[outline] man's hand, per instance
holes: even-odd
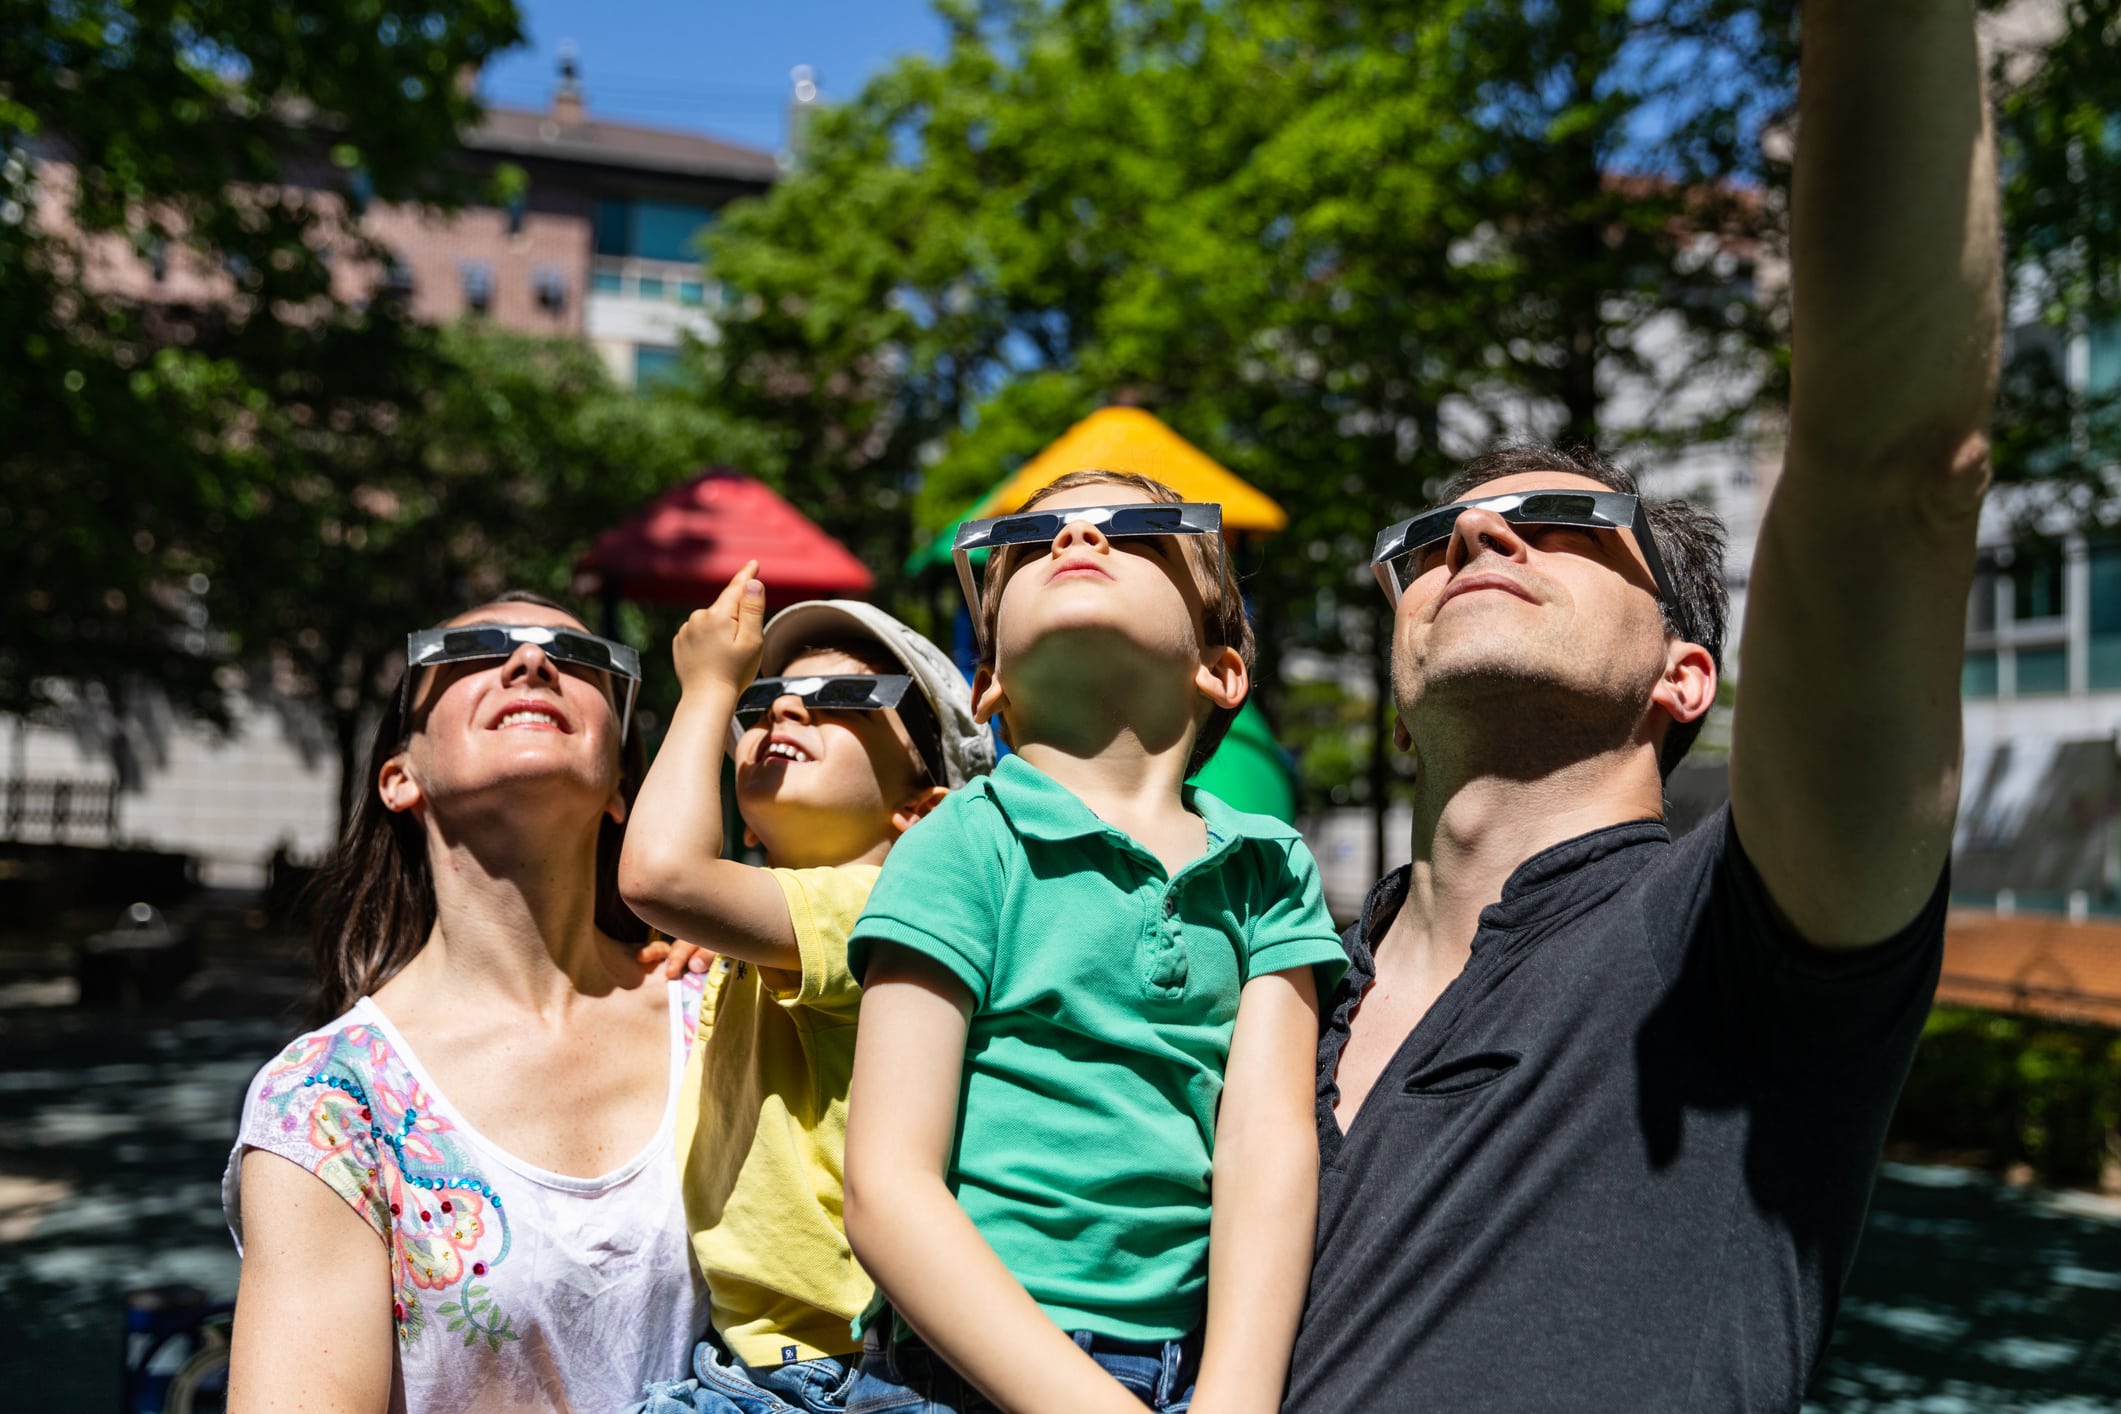
[[[681,688],[688,695],[721,685],[732,694],[739,692],[756,676],[762,651],[765,591],[757,577],[758,563],[749,561],[733,578],[711,606],[692,612],[673,640],[673,660]]]

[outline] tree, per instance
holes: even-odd
[[[446,0],[410,18],[370,0],[338,4],[203,0],[177,7],[0,0],[0,483],[0,557],[9,607],[0,628],[0,711],[28,711],[60,680],[118,698],[150,680],[192,713],[221,717],[226,683],[216,679],[245,595],[271,593],[227,553],[252,517],[289,504],[324,471],[284,459],[283,426],[347,434],[430,384],[434,344],[386,302],[360,303],[345,272],[379,260],[352,220],[364,202],[449,199],[447,155],[477,107],[456,75],[521,38],[511,0]]]
[[[2112,58],[2121,37],[2121,0],[2071,0],[2059,7],[2059,30],[2032,50],[2001,47],[1996,55],[1997,135],[2003,178],[2003,208],[2013,315],[2019,320],[1997,410],[1995,463],[1999,480],[2020,488],[2006,501],[2030,532],[2053,529],[2054,514],[2094,530],[2121,522],[2121,129],[2121,69]],[[2070,377],[2070,344],[2080,341],[2086,353],[2084,378]]]
[[[593,537],[656,492],[710,463],[771,464],[772,450],[762,437],[670,393],[637,396],[615,386],[596,352],[576,341],[507,334],[471,322],[439,333],[429,388],[338,426],[288,418],[274,420],[263,440],[274,463],[301,469],[255,489],[226,552],[238,593],[227,620],[248,659],[270,666],[290,693],[314,702],[331,729],[340,760],[340,817],[346,819],[361,781],[361,736],[377,699],[402,663],[405,633],[512,586],[566,597],[574,560]],[[663,699],[651,692],[640,705],[648,710]]]
[[[1381,811],[1390,786],[1383,743],[1387,620],[1363,566],[1374,530],[1419,506],[1455,457],[1495,437],[1539,435],[1608,443],[1726,434],[1774,374],[1772,313],[1748,289],[1752,255],[1774,235],[1776,178],[1756,139],[1790,99],[1793,41],[1789,7],[1722,0],[1402,0],[1358,6],[1291,0],[954,0],[943,58],[904,60],[814,127],[798,173],[718,227],[709,262],[739,297],[708,363],[720,393],[790,438],[791,487],[876,563],[893,565],[911,542],[901,507],[914,496],[918,531],[932,531],[1072,420],[1117,397],[1141,402],[1284,503],[1293,522],[1250,578],[1263,646],[1262,689],[1273,706],[1284,643],[1370,654],[1373,701],[1365,777],[1343,784]],[[1699,391],[1717,376],[1725,394],[1680,405],[1664,396],[1677,378]],[[1621,389],[1652,411],[1626,426],[1612,415]],[[1345,733],[1340,707],[1327,704],[1319,730]]]

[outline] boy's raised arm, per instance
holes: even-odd
[[[847,1234],[859,1260],[898,1313],[941,1358],[1011,1414],[1051,1411],[1055,1414],[1140,1414],[1142,1406],[1053,1323],[1002,1262],[949,1190],[945,1177],[953,1144],[972,997],[946,968],[905,948],[882,943],[866,971],[849,1102],[844,1209]]]
[[[673,657],[682,696],[658,754],[634,802],[619,869],[620,892],[636,914],[662,932],[759,966],[799,972],[801,964],[785,894],[765,870],[723,858],[722,762],[738,696],[755,675],[762,651],[765,596],[753,562],[738,573],[711,607],[693,612],[674,640]]]
[[[1279,1407],[1308,1281],[1315,1237],[1319,1161],[1315,1112],[1314,1064],[1319,1026],[1315,975],[1308,965],[1253,978],[1242,991],[1216,1127],[1206,1337],[1194,1408],[1202,1414],[1249,1410],[1270,1414]]]
[[[1948,851],[1957,801],[1964,615],[1987,465],[1986,427],[1997,376],[2000,266],[1996,177],[1971,0],[1807,0],[1793,202],[1794,347],[1787,465],[1763,525],[1754,564],[1731,766],[1734,822],[1774,902],[1800,934],[1817,945],[1848,948],[1882,941],[1912,922],[1934,890]]]

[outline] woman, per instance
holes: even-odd
[[[697,1009],[697,978],[668,983],[633,950],[647,932],[619,903],[614,871],[640,752],[626,731],[638,661],[548,600],[514,592],[411,639],[407,674],[378,728],[367,791],[325,881],[318,932],[324,1025],[299,1038],[254,1081],[224,1186],[224,1205],[244,1258],[231,1363],[231,1410],[597,1409],[625,1404],[646,1381],[682,1368],[705,1319],[704,1294],[692,1270],[671,1143],[677,1084]]]

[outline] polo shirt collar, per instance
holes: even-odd
[[[1011,752],[985,777],[988,791],[1019,835],[1051,842],[1108,834],[1125,838],[1123,831],[1098,817],[1073,792],[1017,754]],[[1187,785],[1182,790],[1184,805],[1205,820],[1211,837],[1211,855],[1220,845],[1241,839],[1298,839],[1296,829],[1276,819],[1237,811],[1209,793]]]

